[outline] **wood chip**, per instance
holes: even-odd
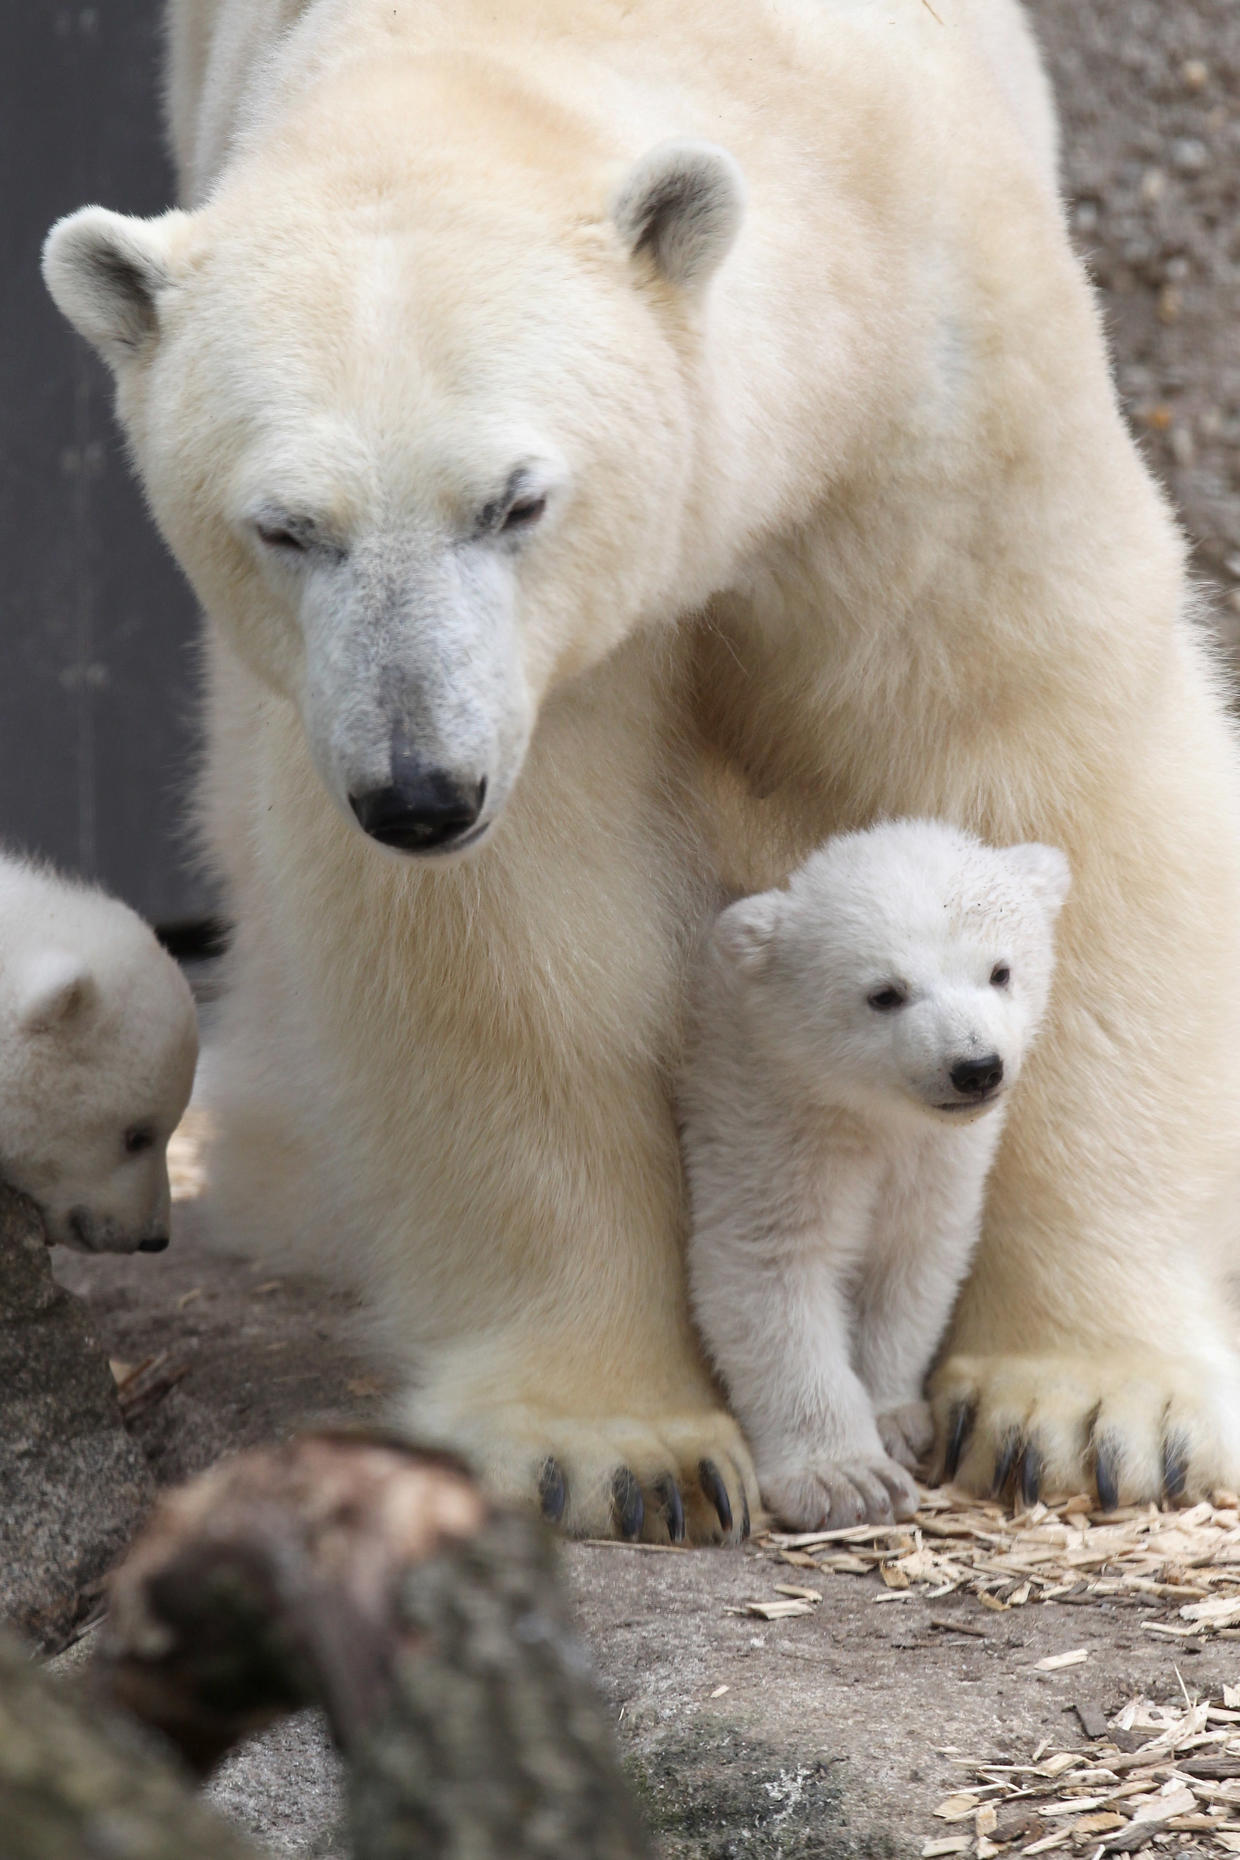
[[[979,1807],[979,1801],[976,1794],[968,1793],[957,1793],[947,1798],[932,1811],[937,1818],[950,1822],[959,1821],[972,1816]]]
[[[1089,1656],[1089,1650],[1085,1648],[1078,1648],[1065,1653],[1048,1656],[1036,1662],[1033,1671],[1052,1672],[1083,1663]]]
[[[755,1600],[744,1603],[740,1609],[728,1612],[740,1613],[769,1621],[788,1619],[811,1614],[815,1605],[805,1600],[793,1599],[781,1599],[772,1601]]]

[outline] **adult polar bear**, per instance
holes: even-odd
[[[1186,614],[1181,543],[1117,416],[1095,313],[1048,186],[1052,130],[1018,13],[1003,1],[754,0],[193,0],[174,13],[173,105],[193,210],[142,223],[88,208],[52,231],[45,266],[53,296],[116,369],[119,408],[156,515],[209,613],[210,741],[203,814],[240,924],[214,1077],[216,1195],[230,1232],[315,1242],[359,1270],[419,1381],[409,1420],[476,1453],[499,1489],[532,1489],[575,1530],[678,1532],[682,1492],[691,1536],[741,1522],[750,1460],[703,1369],[684,1314],[682,1185],[671,1100],[687,949],[722,895],[777,884],[823,837],[886,815],[942,815],[997,843],[1039,839],[1065,848],[1074,871],[1052,1017],[1012,1112],[978,1260],[934,1386],[948,1457],[979,1488],[1020,1449],[1025,1491],[1089,1480],[1121,1500],[1240,1482],[1240,1378],[1221,1295],[1240,1210],[1240,823],[1236,755],[1203,647]]]

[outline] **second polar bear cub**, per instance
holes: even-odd
[[[922,1384],[978,1239],[985,1181],[998,1144],[1006,1102],[1049,997],[1055,920],[1070,883],[1064,854],[1040,843],[997,849],[938,821],[897,820],[828,841],[779,889],[743,899],[723,911],[703,947],[681,1098],[691,1203],[690,1278],[695,1315],[754,1453],[764,1503],[788,1526],[809,1529],[911,1516],[917,1501],[910,1472],[931,1441]]]

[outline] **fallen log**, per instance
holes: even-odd
[[[489,1508],[464,1469],[445,1457],[413,1451],[395,1440],[342,1433],[313,1435],[226,1463],[163,1501],[112,1584],[111,1607],[94,1676],[99,1695],[164,1733],[199,1774],[205,1774],[242,1735],[306,1704],[322,1705],[344,1761],[355,1860],[426,1860],[468,1855],[471,1860],[634,1860],[651,1852],[618,1767],[609,1722],[558,1588],[551,1542],[537,1520]]]

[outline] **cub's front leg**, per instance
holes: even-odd
[[[873,1402],[885,1450],[913,1472],[928,1455],[935,1431],[924,1383],[980,1237],[985,1185],[1000,1135],[1000,1116],[994,1112],[965,1131],[935,1131],[903,1158],[897,1158],[876,1211],[873,1240],[855,1302],[855,1359],[858,1373]]]
[[[802,1529],[832,1528],[912,1516],[918,1504],[916,1489],[907,1471],[884,1449],[870,1396],[853,1367],[846,1277],[852,1242],[865,1229],[867,1196],[841,1197],[823,1223],[804,1229],[755,1230],[733,1222],[696,1222],[690,1244],[690,1281],[695,1316],[750,1443],[763,1502],[783,1524]]]

